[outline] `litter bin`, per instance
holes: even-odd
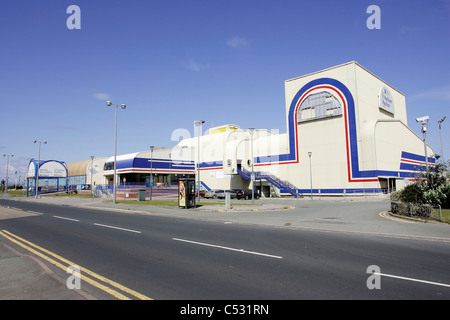
[[[139,190],[138,191],[138,201],[145,201],[145,197],[146,193],[145,189],[141,189]]]

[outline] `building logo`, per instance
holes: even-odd
[[[389,90],[386,86],[382,86],[380,90],[379,95],[379,108],[383,110],[392,114],[396,113],[395,112],[395,108],[393,98]]]

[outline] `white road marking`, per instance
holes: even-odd
[[[434,285],[446,287],[449,287],[450,289],[450,284],[446,284],[442,283],[434,282],[423,280],[405,277],[387,274],[381,273],[374,273],[374,274],[387,277],[393,278],[410,281],[417,282]]]
[[[30,210],[26,210],[26,212],[39,215],[45,215],[43,213]]]
[[[130,229],[123,228],[114,226],[106,225],[102,224],[94,223],[94,225],[110,228],[115,229],[131,232],[137,233],[141,233],[141,231],[138,231]]]
[[[190,243],[200,245],[218,248],[232,251],[236,251],[238,252],[251,254],[269,257],[273,258],[282,259],[282,257],[280,256],[273,255],[262,253],[244,250],[245,249],[239,249],[222,246],[211,244],[199,242],[188,240],[176,238],[172,238],[173,240],[178,241]]]
[[[79,220],[65,217],[58,216],[54,215],[53,217],[60,219],[62,219],[72,221],[79,222]]]

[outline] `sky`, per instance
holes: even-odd
[[[184,132],[185,137],[196,136],[194,120],[205,120],[203,131],[224,124],[235,124],[243,128],[255,127],[287,132],[286,125],[284,81],[354,60],[405,95],[409,127],[421,137],[421,126],[414,119],[429,114],[427,141],[437,154],[441,153],[438,119],[450,114],[450,0],[320,0],[312,1],[290,0],[54,0],[1,0],[0,8],[0,154],[15,155],[9,158],[9,183],[14,179],[14,172],[23,179],[30,159],[38,157],[38,145],[32,141],[48,141],[41,145],[41,159],[63,161],[67,163],[114,155],[115,108],[106,106],[106,99],[115,104],[126,104],[126,109],[118,108],[118,155],[149,150],[149,146],[172,147],[178,142],[177,133]],[[367,22],[373,13],[366,10],[371,4],[380,7],[380,29],[368,29]],[[444,155],[450,158],[450,117],[442,123]],[[6,176],[7,157],[0,157],[0,179]],[[80,7],[79,20],[74,11],[68,9],[72,4]]]

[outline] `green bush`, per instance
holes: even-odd
[[[422,173],[417,176],[417,182],[407,186],[397,194],[393,195],[395,199],[391,198],[394,201],[402,201],[407,203],[426,204],[435,206],[439,205],[443,208],[450,208],[450,183],[447,175],[446,166],[439,164],[433,170],[428,173]]]

